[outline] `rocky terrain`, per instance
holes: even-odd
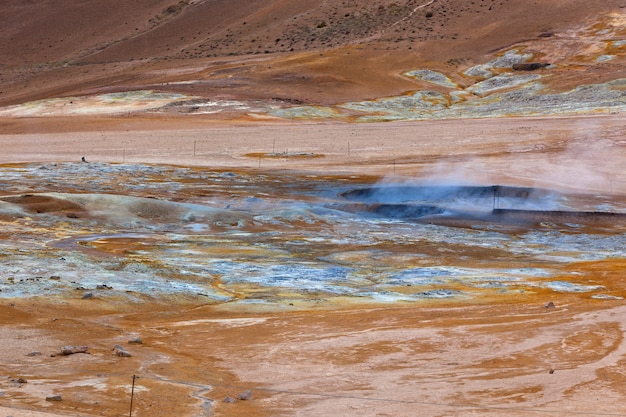
[[[621,0],[602,1],[442,0],[375,1],[329,0],[170,0],[34,2],[10,0],[3,2],[0,75],[0,261],[0,414],[9,417],[98,416],[410,416],[431,416],[626,415],[624,317],[626,246],[625,98],[626,4]]]

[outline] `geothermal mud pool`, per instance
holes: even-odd
[[[184,300],[199,299],[207,303],[255,304],[288,309],[328,303],[417,303],[441,299],[463,303],[533,292],[581,293],[590,298],[623,299],[622,291],[585,275],[585,262],[621,262],[626,256],[626,197],[617,195],[595,196],[516,186],[422,184],[417,180],[397,179],[390,181],[357,176],[341,177],[293,173],[280,175],[257,172],[229,172],[171,166],[87,163],[58,163],[1,166],[0,218],[2,222],[2,262],[0,266],[0,297],[56,297],[120,299],[141,303],[154,297]]]

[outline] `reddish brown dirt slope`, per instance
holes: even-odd
[[[150,1],[78,2],[71,0],[44,3],[35,8],[28,2],[10,0],[3,5],[6,24],[0,30],[0,55],[4,57],[0,79],[0,105],[13,104],[35,99],[101,91],[144,88],[176,81],[195,73],[206,82],[178,90],[202,96],[285,98],[296,102],[328,103],[398,94],[410,88],[411,82],[397,76],[403,71],[417,67],[452,68],[483,62],[486,55],[521,41],[537,39],[549,44],[554,37],[621,8],[622,0],[609,0],[600,2],[551,0],[538,2],[507,0],[453,1],[449,0],[392,2],[388,0],[377,0],[364,5],[355,1],[300,1],[274,0],[204,1],[170,0]]]

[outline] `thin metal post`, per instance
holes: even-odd
[[[130,406],[129,417],[132,417],[133,405],[134,393],[135,381],[138,377],[135,375],[133,375],[132,378],[131,397],[130,402]]]

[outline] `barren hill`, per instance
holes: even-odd
[[[420,86],[420,81],[402,75],[408,71],[424,68],[454,75],[495,58],[514,46],[531,50],[532,58],[542,63],[561,64],[561,69],[546,82],[560,91],[591,81],[598,83],[618,79],[623,69],[625,0],[588,1],[580,0],[394,0],[357,1],[353,0],[187,0],[85,1],[67,0],[39,2],[8,0],[4,3],[0,50],[0,106],[8,106],[41,99],[143,90],[182,94],[186,97],[254,101],[282,106],[305,104],[325,105],[406,94]],[[471,83],[466,79],[452,79],[464,88]],[[602,53],[612,58],[598,59]]]

